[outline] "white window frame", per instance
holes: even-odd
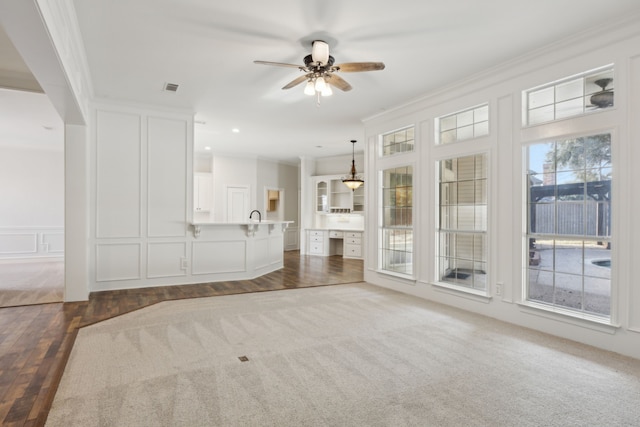
[[[398,155],[413,153],[415,152],[416,126],[412,124],[407,126],[396,129],[392,131],[380,134],[379,143],[379,149],[378,153],[380,158],[386,158]],[[402,147],[403,143],[407,149],[401,150],[397,150],[387,154],[385,152],[385,138],[391,135],[399,134],[399,133],[407,131],[411,129],[413,134],[413,139],[405,139],[396,143],[394,141],[394,145]]]
[[[415,219],[414,221],[415,206],[416,168],[413,162],[395,164],[382,168],[378,172],[378,201],[379,199],[378,212],[379,217],[378,226],[377,272],[412,279],[415,275],[415,250],[416,246],[415,241]],[[393,226],[385,225],[384,200],[384,172],[393,169],[404,168],[410,166],[412,179],[411,188],[411,222],[410,226]],[[383,246],[385,241],[384,236],[386,230],[401,230],[410,231],[412,236],[410,252],[412,257],[411,262],[411,272],[403,272],[386,268],[383,254],[388,248]]]
[[[490,283],[489,279],[490,275],[489,259],[490,247],[489,243],[490,239],[489,232],[489,205],[490,201],[489,196],[491,182],[490,175],[489,153],[485,151],[473,153],[457,153],[442,159],[437,160],[435,166],[437,173],[437,177],[436,204],[438,207],[436,218],[436,239],[435,266],[436,282],[440,285],[457,289],[462,291],[485,296],[489,294],[490,290]],[[485,192],[486,208],[484,230],[479,230],[475,229],[471,230],[457,227],[453,228],[441,228],[442,222],[442,215],[441,192],[443,181],[441,181],[441,163],[450,160],[474,156],[484,156],[484,168]],[[462,280],[457,283],[457,277],[450,281],[442,280],[440,268],[443,256],[441,252],[442,245],[441,240],[442,233],[452,233],[464,235],[475,236],[482,235],[484,240],[484,277],[484,288],[480,288],[466,285]],[[471,284],[475,283],[475,271],[476,263],[481,261],[476,260],[474,253],[471,260],[473,267],[471,272],[472,278]],[[475,188],[475,183],[478,179],[474,174],[474,202],[476,197]],[[457,184],[461,181],[454,181],[448,182],[443,183]],[[446,253],[447,257],[450,257],[451,253]],[[474,209],[478,205],[474,203]],[[461,205],[457,204],[451,206],[459,206]],[[456,269],[455,274],[459,273]]]
[[[555,121],[578,117],[588,114],[598,113],[615,107],[615,102],[613,106],[604,108],[588,108],[587,106],[591,96],[603,89],[594,83],[599,79],[606,76],[611,76],[612,82],[605,88],[614,91],[616,78],[614,64],[607,64],[607,65],[593,69],[550,82],[522,91],[522,126],[533,126],[555,122]],[[582,80],[582,93],[580,96],[571,98],[563,98],[559,93],[563,85],[567,85]],[[543,104],[530,109],[530,100],[532,95],[541,93],[544,91],[553,92],[552,97],[554,101]],[[531,112],[543,108],[552,109],[553,118],[548,120],[542,120],[531,123]],[[565,113],[559,112],[559,104],[572,104],[575,109],[578,103],[580,104],[580,112],[574,113]]]
[[[612,176],[620,176],[614,161],[616,146],[615,142],[616,132],[610,128],[602,130],[592,130],[578,134],[563,136],[552,136],[542,139],[523,142],[521,155],[523,160],[524,170],[522,171],[523,205],[522,217],[523,233],[522,245],[523,255],[522,282],[522,296],[520,304],[526,307],[530,307],[543,312],[558,314],[568,319],[580,319],[603,325],[616,326],[616,320],[617,316],[615,298],[617,293],[615,277],[618,260],[614,243],[610,251],[611,267],[609,302],[610,312],[608,316],[592,313],[582,310],[576,310],[566,306],[541,302],[529,298],[529,241],[531,237],[529,219],[529,185],[528,181],[529,173],[526,169],[529,165],[527,152],[529,147],[536,144],[565,140],[602,134],[610,134],[612,157],[611,162]],[[540,237],[557,238],[569,240],[579,240],[591,242],[600,241],[616,242],[615,233],[611,232],[608,237],[603,237],[584,235],[566,235],[555,233],[536,233],[535,236]],[[614,182],[611,191],[614,195],[611,200],[611,210],[616,211],[618,205],[613,188],[619,184]],[[612,215],[613,231],[617,227],[615,223],[616,215]]]
[[[489,103],[484,103],[435,118],[435,140],[437,145],[443,145],[488,136],[490,133],[489,122],[490,124],[490,112]],[[443,141],[443,133],[455,131],[456,137],[449,141]],[[472,134],[465,136],[460,134],[460,129],[468,129]],[[482,115],[480,111],[486,108],[486,114]],[[450,125],[444,122],[452,122]]]

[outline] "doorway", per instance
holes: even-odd
[[[250,188],[247,186],[227,186],[226,193],[227,191],[227,221],[232,223],[245,222],[248,220],[249,212],[249,202]]]
[[[277,188],[265,187],[264,192],[264,198],[265,202],[264,211],[266,214],[265,219],[273,221],[283,221],[285,216],[284,213],[285,199],[285,191],[281,188]]]
[[[0,202],[0,307],[28,305],[64,301],[64,277],[64,125],[46,94],[4,89],[0,89],[0,115],[4,118],[0,127],[0,192],[3,196]]]

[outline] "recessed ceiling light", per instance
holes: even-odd
[[[211,150],[211,147],[209,146],[207,146],[203,148],[206,150]]]
[[[237,128],[233,128],[232,131],[234,133],[238,133],[241,131]]]

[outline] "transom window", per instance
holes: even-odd
[[[614,71],[612,65],[530,89],[523,92],[524,111],[523,124],[529,125],[547,122],[569,117],[600,111],[614,105]]]
[[[410,152],[414,151],[414,127],[412,126],[382,135],[382,156],[388,156],[393,154]]]
[[[528,189],[527,208],[527,236],[525,249],[528,253],[527,284],[526,298],[531,301],[552,307],[609,318],[610,314],[611,280],[611,192],[612,178],[611,155],[611,134],[606,133],[584,137],[556,140],[532,144],[525,149],[527,168],[526,179]]]
[[[486,290],[487,258],[487,163],[485,154],[474,155],[443,160],[439,162],[439,197],[438,260],[439,281],[478,290]]]
[[[382,205],[380,235],[380,244],[379,265],[382,270],[409,275],[413,274],[413,227],[412,223],[413,213],[413,166],[404,166],[388,169],[382,171]]]
[[[489,131],[489,109],[487,104],[438,118],[436,122],[437,141],[442,144],[488,135]]]

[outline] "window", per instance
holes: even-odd
[[[606,67],[590,71],[580,75],[571,77],[528,90],[523,92],[524,112],[523,123],[527,125],[542,123],[598,111],[613,106],[613,69],[610,65]]]
[[[440,144],[444,144],[473,138],[488,135],[489,131],[488,121],[489,119],[489,110],[487,104],[473,108],[436,119],[436,139]]]
[[[529,253],[526,296],[529,301],[582,313],[605,317],[610,317],[611,275],[611,185],[612,179],[611,156],[611,135],[607,133],[590,136],[537,143],[526,147],[527,172],[525,178],[528,184],[526,249]]]
[[[414,127],[409,127],[382,135],[382,155],[387,156],[399,153],[411,152],[414,151]]]
[[[487,163],[485,154],[474,155],[443,160],[439,162],[439,214],[437,262],[440,282],[478,290],[486,290],[487,258]]]
[[[413,175],[412,166],[403,166],[382,171],[382,205],[380,237],[380,250],[379,263],[382,270],[409,275],[413,275],[413,226],[412,221],[413,207]]]

